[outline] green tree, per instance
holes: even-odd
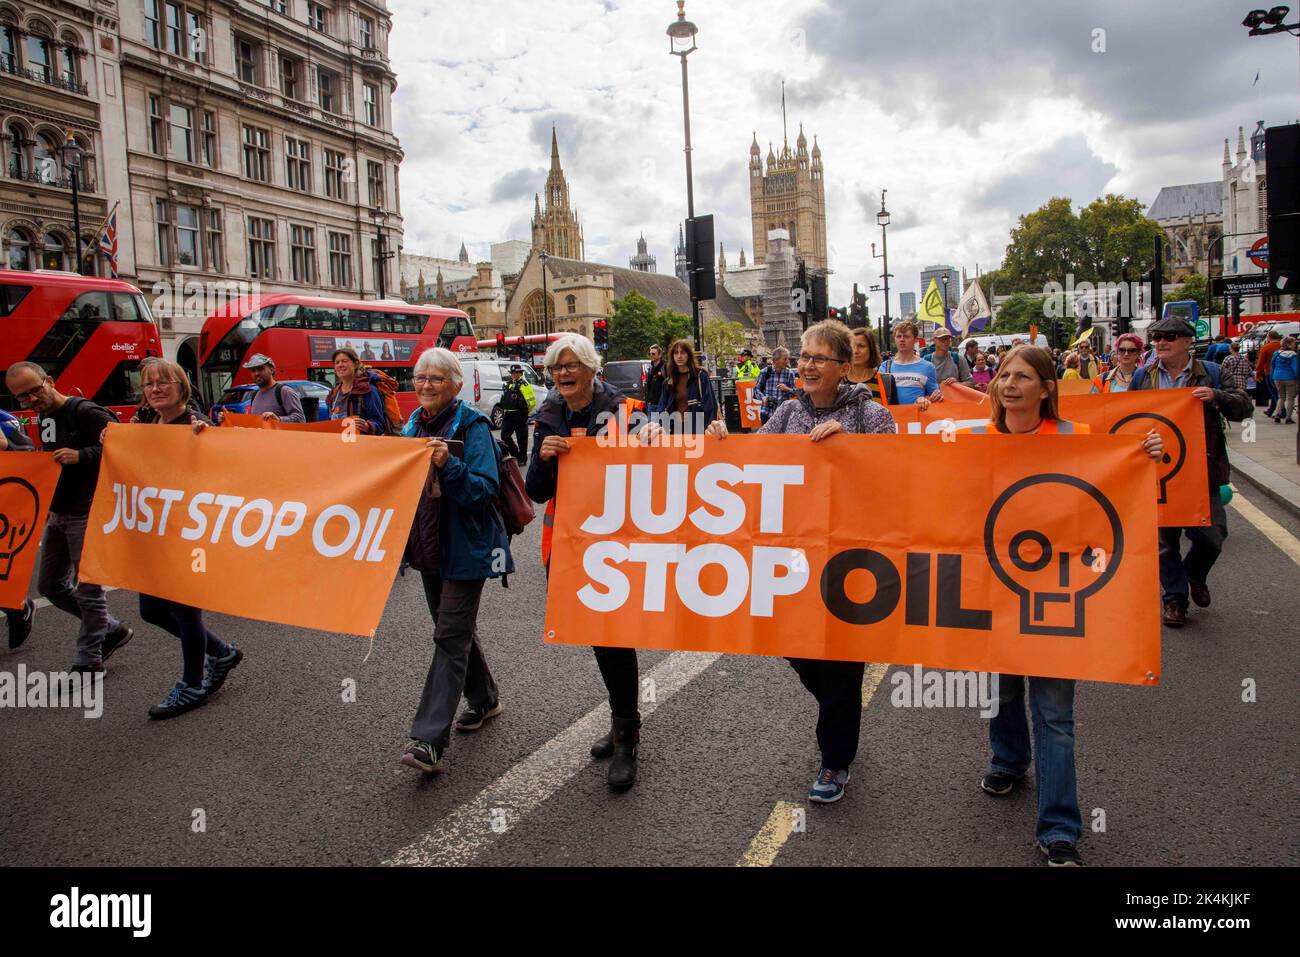
[[[985,288],[993,287],[998,294],[1043,292],[1048,283],[1066,284],[1067,276],[1073,275],[1075,283],[1119,282],[1127,269],[1131,280],[1152,266],[1155,238],[1162,233],[1158,224],[1144,216],[1141,202],[1111,193],[1094,201],[1075,215],[1070,198],[1054,197],[1037,210],[1021,216],[1011,235],[1001,266],[989,276]]]
[[[645,358],[651,345],[657,343],[666,351],[669,342],[677,338],[690,338],[692,322],[690,317],[665,309],[656,311],[656,303],[634,290],[630,290],[623,298],[614,302],[614,312],[609,321],[609,343],[607,358],[611,361]]]
[[[702,331],[702,346],[719,371],[724,368],[729,359],[745,347],[745,337],[742,325],[737,322],[720,319],[714,319],[704,324]]]
[[[1028,332],[1030,324],[1035,324],[1045,333],[1048,323],[1044,316],[1043,304],[1045,300],[1042,296],[1032,297],[1023,293],[1016,293],[1001,305],[992,324],[988,328],[989,334],[1011,334]]]

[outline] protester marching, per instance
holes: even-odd
[[[1180,319],[1159,319],[1150,330],[1155,356],[1142,365],[1143,340],[1120,335],[1105,370],[1086,339],[1064,354],[1059,376],[1052,351],[1021,343],[988,353],[971,339],[953,351],[953,335],[942,328],[928,360],[916,352],[919,329],[909,320],[893,326],[893,356],[883,359],[877,336],[830,319],[808,326],[795,354],[779,346],[760,372],[748,349],[737,356],[736,376],[753,378],[761,425],[752,434],[731,434],[714,383],[686,337],[650,348],[643,408],[601,378],[602,354],[587,337],[569,332],[550,342],[542,364],[554,387],[540,404],[521,366],[502,385],[500,443],[487,415],[461,396],[465,376],[457,355],[438,346],[415,357],[415,411],[396,423],[393,382],[344,345],[330,356],[335,379],[324,407],[335,433],[315,433],[294,387],[277,381],[275,358],[259,352],[243,362],[257,388],[250,414],[272,431],[244,427],[238,415],[214,430],[180,365],[153,357],[140,366],[143,400],[130,422],[81,397],[64,397],[39,363],[17,362],[5,374],[5,387],[35,418],[34,444],[18,418],[0,412],[0,452],[50,455],[61,471],[44,516],[36,590],[53,606],[80,619],[72,669],[99,673],[135,631],[109,614],[102,582],[109,577],[138,592],[142,621],[179,639],[182,674],[149,718],[173,718],[212,701],[245,651],[209,630],[206,614],[236,610],[260,619],[372,635],[399,561],[419,574],[434,648],[399,763],[428,775],[446,771],[452,734],[478,731],[504,713],[503,696],[489,663],[507,652],[500,635],[480,633],[479,618],[486,584],[528,568],[511,542],[530,514],[512,509],[523,495],[541,507],[541,554],[530,562],[548,578],[547,641],[591,646],[610,710],[608,729],[589,746],[612,792],[633,788],[644,759],[642,648],[717,649],[723,653],[782,655],[816,704],[815,739],[820,754],[807,800],[824,805],[845,797],[862,730],[864,673],[871,661],[944,667],[981,663],[998,677],[1000,710],[989,723],[990,758],[981,791],[1002,798],[1022,786],[1033,763],[1037,801],[1036,843],[1052,866],[1082,864],[1082,833],[1075,769],[1074,693],[1077,680],[1159,681],[1157,620],[1174,629],[1186,624],[1188,597],[1200,607],[1210,606],[1208,575],[1224,545],[1228,473],[1222,419],[1240,421],[1251,411],[1241,376],[1248,370],[1234,342],[1222,366],[1190,356],[1191,328]],[[1109,659],[1085,626],[1082,598],[1069,611],[1029,600],[1014,586],[993,610],[962,588],[961,556],[943,550],[988,550],[990,580],[1006,579],[993,551],[1008,548],[1015,569],[1039,573],[1060,548],[1062,586],[1070,526],[1042,518],[1046,532],[988,530],[935,516],[949,543],[930,555],[929,518],[853,514],[848,539],[886,543],[826,553],[827,532],[791,532],[816,512],[782,498],[801,489],[824,502],[842,502],[845,477],[868,460],[896,470],[960,453],[963,471],[990,469],[982,485],[1003,498],[1038,480],[1038,471],[1063,472],[1100,502],[1095,528],[1101,530],[1079,549],[1098,582],[1120,573],[1126,581],[1094,610],[1090,621],[1127,622],[1134,628],[1130,658]],[[1185,389],[1203,407],[1203,454],[1181,478],[1209,494],[1207,525],[1156,527],[1169,477],[1155,478],[1172,440],[1200,450],[1202,434],[1170,436],[1127,412],[1136,427],[1099,429],[1066,417],[1061,382],[1090,380],[1092,400],[1142,410],[1143,393]],[[255,602],[235,603],[224,590],[191,583],[181,590],[162,569],[163,553],[226,565],[227,547],[255,576],[285,574],[283,547],[299,562],[352,561],[370,610],[353,620],[328,623],[326,593],[292,599],[274,585]],[[207,464],[207,445],[224,450],[280,447],[320,464],[327,497],[297,495],[291,475],[245,476],[225,489]],[[1277,421],[1292,421],[1297,376],[1294,338],[1281,339],[1258,371],[1277,393]],[[29,596],[5,610],[11,649],[22,648],[42,622]],[[899,436],[948,413],[974,423],[936,438]],[[644,592],[635,625],[613,632],[599,617]],[[952,642],[953,628],[989,632],[989,657]],[[361,462],[387,459],[383,450],[403,450],[390,479],[367,478]],[[848,584],[851,570],[877,578],[876,597],[856,597]],[[805,586],[822,576],[820,614],[803,600]],[[1068,644],[1021,644],[1020,635],[1073,636]],[[1124,597],[1160,587],[1143,612]],[[986,438],[1001,435],[999,463],[982,451]],[[928,471],[932,491],[944,495],[947,471]],[[895,628],[931,629],[911,647]],[[670,538],[621,541],[630,527]],[[936,621],[930,622],[930,567],[936,568]],[[775,536],[740,558],[756,532]],[[1055,438],[1068,435],[1087,455],[1074,455]],[[668,469],[666,491],[652,490],[661,465]],[[1116,508],[1129,517],[1122,546]],[[148,488],[148,469],[168,467]],[[706,569],[725,569],[705,587]]]

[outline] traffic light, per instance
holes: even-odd
[[[607,350],[608,346],[608,327],[607,320],[603,319],[598,319],[593,321],[593,338],[595,346],[602,350]]]
[[[869,314],[867,304],[866,294],[858,291],[857,284],[855,283],[849,311],[849,318],[848,325],[855,328],[865,327],[869,325]]]
[[[495,337],[497,349],[499,353],[504,350],[505,336],[503,332],[498,332]]]

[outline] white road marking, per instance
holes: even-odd
[[[862,689],[862,704],[864,708],[868,706],[881,681],[891,666],[887,663],[872,663],[866,668]]]
[[[1274,520],[1249,501],[1237,494],[1228,504],[1253,525],[1266,537],[1297,564],[1300,565],[1300,541]]]
[[[518,825],[592,761],[589,751],[592,742],[608,729],[610,717],[608,702],[603,702],[516,765],[471,800],[457,808],[420,839],[394,853],[385,865],[466,866],[503,834]],[[655,700],[641,703],[642,720],[717,661],[719,654],[678,652],[669,656],[643,677],[654,680]]]

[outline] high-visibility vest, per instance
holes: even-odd
[[[1078,423],[1067,420],[1053,419],[1044,419],[1041,423],[1036,434],[1090,434],[1090,425],[1086,423]],[[975,426],[965,429],[959,430],[959,434],[1002,434],[990,423],[986,425]]]
[[[614,407],[614,414],[605,422],[606,433],[611,439],[618,440],[626,430],[627,423],[632,413],[645,409],[644,401],[631,398],[627,398]],[[543,518],[541,545],[542,558],[544,566],[548,566],[552,547],[556,500],[554,496],[548,501]]]

